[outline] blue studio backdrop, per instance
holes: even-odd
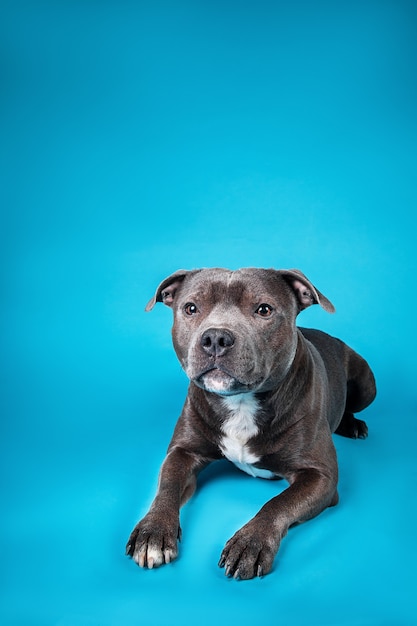
[[[409,626],[417,624],[415,584],[416,536],[416,370],[415,307],[417,166],[417,4],[411,0],[270,1],[196,0],[4,0],[0,1],[1,314],[1,497],[0,622],[8,626],[76,626],[193,625],[274,623],[286,626]],[[225,541],[282,487],[275,483],[249,477],[223,461],[202,473],[197,494],[182,510],[183,537],[177,562],[154,571],[142,571],[123,554],[132,527],[147,510],[156,489],[158,472],[186,393],[187,382],[170,345],[171,312],[160,304],[148,315],[143,310],[159,281],[176,269],[210,266],[300,268],[337,307],[333,316],[314,306],[300,315],[299,324],[320,328],[345,340],[369,361],[377,378],[378,398],[362,415],[371,431],[366,442],[335,438],[340,468],[340,504],[287,534],[270,575],[247,582],[228,580],[216,565]]]

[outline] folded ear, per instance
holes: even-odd
[[[145,308],[146,313],[152,310],[156,302],[162,302],[170,307],[172,306],[177,289],[179,288],[187,275],[191,273],[189,270],[179,270],[163,280],[158,286],[154,296],[147,304]]]
[[[299,305],[299,311],[303,310],[313,304],[318,304],[325,310],[330,313],[335,313],[335,308],[331,302],[318,290],[314,286],[301,271],[294,269],[290,270],[281,270],[278,272],[287,282],[293,290],[297,298]]]

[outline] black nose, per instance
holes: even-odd
[[[200,344],[204,351],[211,356],[223,356],[234,344],[235,338],[228,330],[213,328],[205,331],[201,337]]]

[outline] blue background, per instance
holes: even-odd
[[[8,625],[98,626],[238,623],[242,626],[264,623],[318,626],[417,624],[415,585],[416,447],[416,343],[414,325],[416,298],[417,9],[415,1],[222,1],[12,0],[0,4],[2,339],[1,386],[2,398],[1,592],[0,621]],[[216,564],[225,541],[282,487],[246,476],[222,462],[203,473],[198,494],[183,510],[181,556],[174,564],[156,571],[141,571],[124,556],[124,545],[134,524],[145,512],[156,490],[157,474],[188,386],[170,345],[171,312],[160,305],[149,315],[142,311],[160,280],[176,269],[212,266],[299,267],[338,308],[334,317],[315,307],[303,313],[299,322],[340,336],[368,359],[377,375],[379,398],[363,415],[371,430],[367,442],[335,438],[340,464],[340,505],[289,533],[275,562],[273,575],[246,583],[227,580]]]

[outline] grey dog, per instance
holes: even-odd
[[[198,473],[212,461],[226,458],[251,475],[266,478],[285,478],[290,486],[272,499],[226,543],[219,562],[227,575],[239,579],[248,579],[269,573],[280,543],[290,526],[314,517],[326,508],[337,504],[338,468],[332,433],[354,438],[366,438],[368,431],[366,424],[353,416],[372,402],[376,394],[375,379],[366,361],[343,342],[320,331],[296,327],[296,315],[311,304],[318,304],[327,312],[334,312],[334,306],[300,271],[246,268],[235,271],[216,268],[176,272],[162,281],[145,310],[151,310],[157,301],[173,308],[174,320],[172,335],[176,354],[190,381],[187,397],[161,469],[157,494],[147,515],[134,527],[125,550],[140,567],[154,568],[177,557],[180,534],[179,509],[194,492]]]

